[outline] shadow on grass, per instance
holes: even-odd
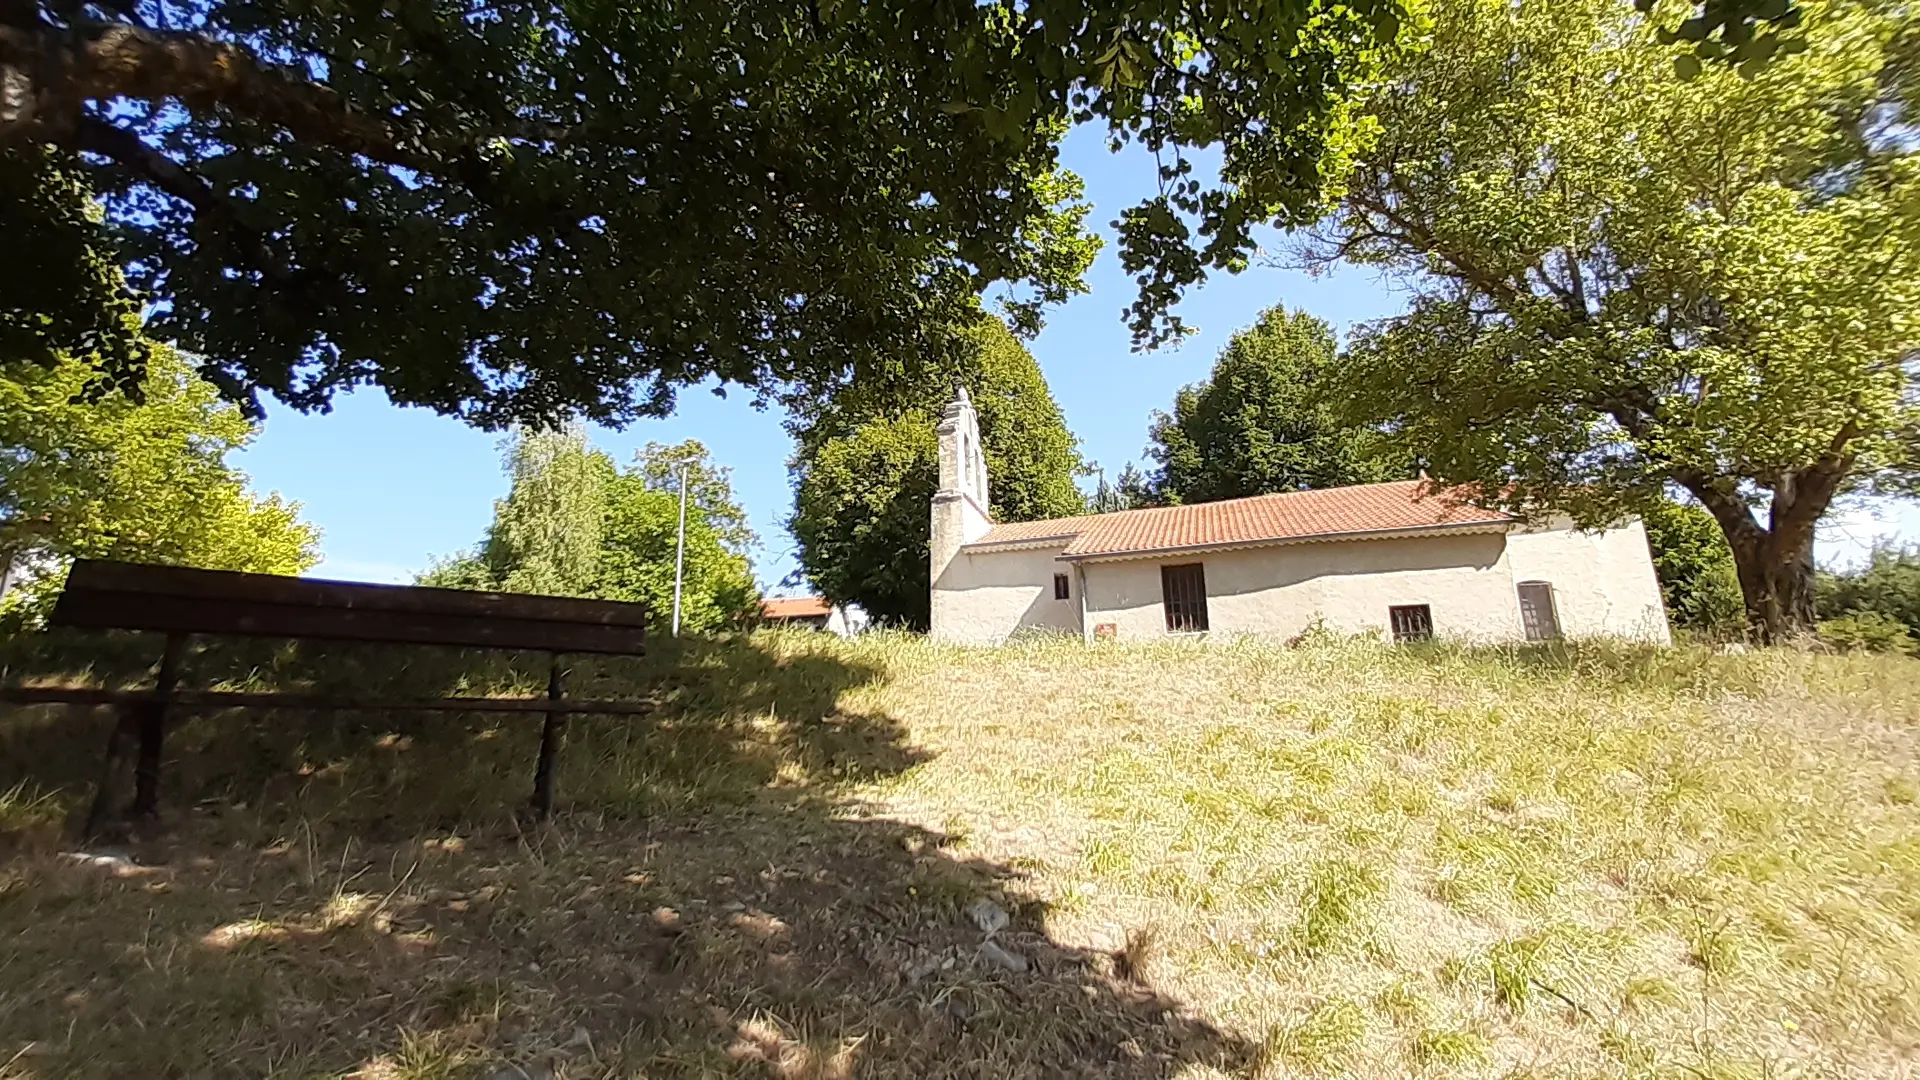
[[[127,860],[81,865],[22,835],[1,870],[0,1059],[23,1076],[695,1076],[846,1077],[1175,1076],[1198,1064],[1237,1073],[1258,1067],[1258,1049],[1193,1018],[1109,953],[1059,944],[1020,871],[960,854],[941,834],[859,815],[855,785],[905,772],[921,759],[899,723],[860,705],[889,672],[800,635],[667,642],[650,657],[577,660],[568,692],[583,697],[652,697],[660,708],[644,720],[576,718],[562,760],[560,817],[534,829],[514,812],[526,800],[539,720],[407,713],[229,713],[183,717],[169,738],[162,827],[119,850]],[[221,644],[193,654],[185,686],[425,695],[530,691],[544,684],[545,661],[435,651]],[[0,790],[43,792],[42,805],[77,806],[94,776],[108,721],[38,708],[0,712]],[[5,660],[9,682],[87,681],[139,686],[158,643],[127,637],[10,642]],[[966,912],[983,899],[1011,913],[990,950]]]
[[[647,717],[575,717],[561,758],[560,793],[563,804],[618,816],[751,795],[778,781],[848,781],[903,770],[913,763],[892,720],[846,713],[838,704],[843,693],[873,683],[881,673],[812,651],[777,654],[741,639],[661,641],[647,657],[567,657],[566,689],[569,697],[652,701],[658,710]],[[163,799],[172,806],[279,808],[288,818],[322,819],[363,834],[391,821],[399,828],[448,827],[501,814],[529,797],[540,716],[405,711],[176,710],[169,724]],[[251,690],[363,697],[427,698],[460,695],[545,695],[546,654],[320,643],[273,643],[196,639],[184,664],[181,688]],[[0,792],[20,786],[53,793],[72,812],[96,778],[113,712],[43,706],[14,709],[0,728]],[[154,635],[48,635],[10,641],[0,674],[8,683],[148,687],[161,642]]]

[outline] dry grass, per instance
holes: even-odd
[[[1920,1063],[1920,660],[1605,648],[1497,651],[1364,645],[1096,648],[1045,642],[994,651],[946,650],[917,641],[772,635],[582,670],[578,680],[661,697],[657,723],[576,723],[561,782],[568,813],[538,830],[518,823],[534,726],[416,717],[191,719],[170,745],[165,829],[126,842],[131,864],[86,865],[64,857],[57,827],[83,794],[105,729],[39,709],[0,715],[0,957],[0,1077],[229,1076],[554,1077],[1453,1076],[1916,1076]],[[202,678],[268,686],[395,678],[433,688],[529,683],[537,674],[461,660],[231,651],[197,658]],[[995,941],[1033,961],[1024,975],[983,963],[965,908],[988,895],[1014,914]],[[73,667],[55,642],[13,642],[10,678],[37,678]],[[144,645],[86,642],[96,679],[133,678]]]

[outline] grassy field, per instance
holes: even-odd
[[[968,652],[885,635],[856,641],[777,635],[687,643],[645,660],[581,665],[579,691],[658,698],[649,722],[576,721],[561,773],[562,815],[538,828],[520,819],[538,723],[403,715],[198,717],[171,738],[161,825],[78,858],[61,831],[95,772],[106,723],[42,709],[0,713],[0,1077],[355,1076],[366,1078],[769,1077],[1657,1077],[1917,1076],[1920,1065],[1920,660],[1602,647],[1492,651],[1347,644],[1083,649],[1076,641]],[[392,681],[424,693],[539,685],[543,672],[444,656],[231,649],[194,658],[199,685],[365,688]],[[106,641],[14,640],[3,654],[9,681],[133,681],[157,647],[131,637]],[[985,898],[1011,916],[988,950],[968,910]]]

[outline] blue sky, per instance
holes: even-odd
[[[322,527],[324,560],[314,574],[354,580],[405,582],[432,561],[475,543],[491,518],[492,501],[505,493],[498,436],[422,410],[396,408],[377,391],[367,390],[336,399],[332,413],[306,415],[272,404],[259,440],[235,459],[260,491],[276,491],[301,503],[305,517]],[[1177,387],[1204,378],[1215,355],[1233,331],[1251,323],[1263,308],[1283,302],[1327,319],[1341,335],[1354,323],[1401,311],[1405,297],[1372,272],[1345,270],[1321,277],[1262,267],[1214,280],[1185,299],[1181,314],[1200,331],[1176,350],[1133,354],[1121,314],[1135,287],[1120,268],[1108,224],[1125,208],[1154,193],[1153,162],[1144,153],[1110,155],[1100,132],[1082,127],[1066,142],[1065,163],[1086,179],[1092,221],[1109,240],[1090,276],[1091,292],[1050,313],[1045,331],[1031,345],[1084,453],[1116,475],[1126,460],[1140,460],[1150,413],[1169,404]],[[773,587],[795,567],[791,540],[781,523],[792,507],[786,462],[791,450],[779,410],[757,411],[740,392],[723,399],[696,387],[682,393],[676,415],[616,431],[594,428],[593,440],[624,464],[644,443],[699,439],[733,474],[735,489],[762,540],[754,565],[764,586]],[[1912,503],[1847,509],[1822,531],[1822,561],[1855,559],[1876,536],[1896,534],[1920,540],[1920,507]]]

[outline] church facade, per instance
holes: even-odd
[[[989,486],[975,412],[964,392],[945,410],[939,429],[940,484],[931,504],[931,633],[937,640],[994,645],[1021,633],[1063,633],[1134,641],[1256,635],[1285,640],[1318,623],[1343,634],[1373,630],[1397,642],[1439,637],[1486,643],[1603,636],[1667,644],[1668,624],[1644,529],[1638,521],[1590,533],[1563,521],[1531,525],[1502,512],[1470,505],[1422,481],[1365,485],[1033,522],[994,524],[988,514]]]

